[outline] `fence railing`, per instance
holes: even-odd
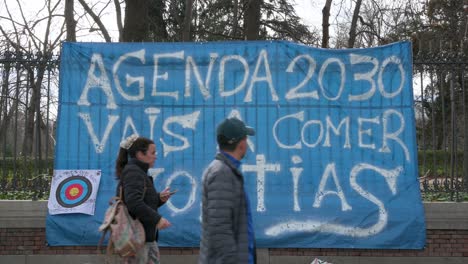
[[[58,67],[59,57],[52,54],[13,52],[6,52],[0,53],[0,157],[1,164],[0,172],[0,198],[15,199],[34,199],[47,198],[48,194],[53,167],[53,160],[55,141],[55,124],[58,102]]]
[[[58,105],[58,73],[59,57],[51,54],[39,54],[11,52],[2,52],[0,58],[0,199],[47,199],[53,170],[55,127]],[[467,56],[458,54],[441,56],[440,52],[436,54],[417,54],[414,58],[414,90],[419,166],[421,189],[424,194],[444,194],[450,200],[461,200],[468,193],[468,140],[464,140],[468,133],[468,95],[466,89],[468,62]]]
[[[419,171],[422,190],[425,194],[436,193],[447,193],[450,200],[457,200],[466,199],[468,188],[468,138],[468,94],[466,83],[468,79],[468,57],[465,53],[451,52],[444,52],[440,51],[417,54],[414,59],[414,76],[415,106],[417,135],[419,158]]]

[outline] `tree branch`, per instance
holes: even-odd
[[[16,25],[16,23],[13,23],[14,20],[11,14],[7,4],[5,0],[4,1],[5,7],[9,17],[9,19],[12,23],[13,28],[15,33],[16,41],[16,43],[17,45],[13,45],[13,41],[9,38],[8,37],[5,31],[2,28],[1,31],[2,31],[4,35],[12,45],[13,46],[15,46],[16,49],[21,50],[26,50],[20,45],[20,41],[18,31]]]
[[[117,24],[119,35],[119,41],[122,41],[123,31],[122,17],[121,12],[121,6],[119,0],[114,0],[114,3],[116,11],[116,16]]]
[[[99,28],[103,34],[104,38],[105,38],[106,42],[111,42],[111,38],[107,30],[100,19],[87,4],[84,0],[78,0],[85,10],[93,19],[97,24]]]
[[[0,25],[0,30],[4,36],[7,42],[15,48],[15,50],[21,50],[25,51],[25,49],[18,44],[20,43],[13,42],[8,35]]]

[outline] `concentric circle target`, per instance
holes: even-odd
[[[75,207],[82,204],[87,201],[90,196],[92,192],[92,185],[90,181],[86,178],[82,176],[73,176],[66,179],[59,184],[56,191],[56,199],[58,203],[62,206],[66,208],[70,208]]]

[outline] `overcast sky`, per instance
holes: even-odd
[[[320,28],[322,23],[322,15],[321,10],[322,10],[326,0],[295,0],[296,4],[295,8],[297,13],[299,17],[301,17],[306,25],[310,26],[314,26]]]
[[[304,23],[309,26],[314,26],[320,29],[321,27],[322,14],[321,11],[324,5],[326,0],[294,0],[296,4],[295,8],[298,16],[302,18]],[[32,15],[36,13],[43,5],[43,0],[19,0],[26,15]],[[11,12],[14,13],[16,9],[17,5],[16,0],[4,0],[0,0],[0,15],[7,16],[5,6],[5,1],[9,7]],[[115,18],[111,18],[108,13],[109,21],[108,25],[115,25]],[[97,2],[97,0],[87,0],[88,3]],[[3,27],[7,26],[3,21],[2,23]],[[76,0],[74,5],[79,5]],[[111,29],[110,32],[115,31]],[[332,9],[333,12],[333,6]]]
[[[295,0],[295,7],[297,15],[303,19],[304,24],[321,30],[322,18],[321,10],[322,10],[326,0]],[[7,16],[5,8],[5,3],[10,7],[10,11],[13,13],[18,10],[16,1],[22,2],[22,7],[25,14],[31,16],[37,13],[39,8],[43,7],[44,0],[0,0],[0,16]],[[106,17],[107,21],[106,25],[111,26],[113,28],[108,28],[112,37],[113,41],[117,41],[117,32],[114,14],[107,13],[109,14],[101,14]],[[104,41],[103,37],[98,37],[87,31],[83,31],[78,33],[80,41]],[[335,19],[336,13],[339,7],[332,3],[330,21],[332,25],[330,28],[332,35],[334,29],[333,20]],[[0,26],[4,27],[12,26],[2,21]],[[345,5],[350,5],[351,0],[344,0]],[[88,3],[97,2],[98,0],[87,0]],[[415,94],[421,93],[416,88],[415,90]],[[76,0],[74,5],[80,5]],[[34,18],[30,16],[29,20],[33,20]],[[99,0],[102,3],[106,1]],[[19,18],[16,13],[16,17]]]

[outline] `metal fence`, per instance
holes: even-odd
[[[57,98],[58,86],[58,56],[51,54],[15,52],[7,51],[0,53],[0,73],[1,77],[0,84],[1,89],[0,100],[0,158],[1,162],[0,175],[0,194],[2,199],[38,199],[47,198],[48,194],[53,167],[54,145],[54,131],[58,102]]]
[[[53,167],[55,127],[58,105],[58,74],[59,56],[51,54],[10,52],[0,52],[0,85],[1,89],[0,106],[0,199],[47,199]],[[468,132],[468,95],[465,90],[467,78],[468,58],[465,54],[434,52],[415,54],[414,63],[415,118],[417,130],[418,154],[421,189],[424,194],[443,194],[450,200],[462,200],[468,190],[468,153],[468,140],[464,140]]]
[[[413,62],[415,91],[415,116],[417,132],[419,169],[422,192],[427,195],[444,193],[448,195],[448,199],[459,201],[467,198],[468,184],[468,140],[464,140],[468,133],[468,92],[466,88],[468,64],[468,57],[466,52],[449,52],[438,49],[429,49],[428,52],[419,52],[415,57]]]

